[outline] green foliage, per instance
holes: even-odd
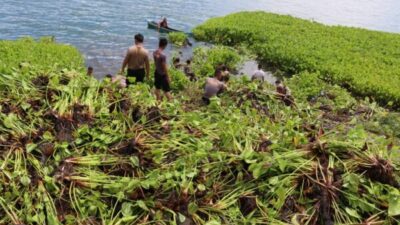
[[[363,124],[367,122],[386,125],[397,121],[398,116],[373,104],[355,102],[356,106],[347,109],[344,116],[334,111],[324,111],[306,101],[298,101],[296,106],[288,107],[276,97],[272,85],[252,82],[247,79],[231,79],[226,90],[208,106],[201,104],[202,83],[181,81],[182,72],[171,70],[172,82],[177,84],[173,102],[157,102],[149,84],[139,84],[124,89],[107,81],[102,82],[78,72],[66,70],[43,73],[26,67],[15,69],[0,76],[0,190],[0,224],[233,224],[359,224],[365,221],[384,224],[395,224],[400,211],[399,172],[400,161],[397,151],[386,151],[390,148],[398,150],[399,140],[396,136],[367,131]],[[289,82],[299,82],[299,89],[293,90],[295,98],[302,99],[335,87],[317,88],[318,76],[312,73],[305,73]],[[214,58],[210,57],[204,62],[214,65]]]
[[[400,106],[400,66],[399,50],[400,46],[400,35],[396,34],[372,31],[361,29],[336,26],[326,26],[321,24],[292,17],[262,12],[242,12],[219,18],[211,19],[193,31],[196,38],[205,41],[211,41],[221,44],[232,45],[247,44],[262,60],[287,72],[296,74],[305,71],[319,72],[323,80],[346,87],[357,95],[370,96],[382,103],[389,103],[393,102],[395,106]]]
[[[29,66],[31,70],[42,71],[59,71],[63,69],[74,69],[79,70],[83,69],[83,57],[75,47],[55,43],[53,37],[43,37],[37,42],[28,36],[17,41],[0,41],[0,73],[8,73],[12,71],[12,68],[17,68],[27,66]]]
[[[223,46],[215,46],[210,48],[200,48],[202,47],[195,48],[193,56],[193,69],[196,75],[198,75],[202,77],[206,76],[213,75],[214,71],[216,67],[222,65],[226,65],[229,69],[234,70],[241,60],[241,56],[237,52],[235,49],[229,47]]]
[[[319,104],[323,104],[334,105],[338,108],[348,108],[356,103],[355,99],[344,89],[336,85],[331,85],[325,82],[319,78],[319,74],[313,73],[303,72],[302,74],[296,75],[289,79],[287,84],[290,88],[290,89],[296,97],[296,99],[305,102],[309,101],[314,102],[320,100]]]
[[[181,91],[185,89],[190,81],[189,80],[187,76],[183,73],[183,71],[176,69],[171,66],[168,70],[171,81],[171,90],[176,91]],[[150,80],[147,81],[147,84],[151,87],[155,86],[154,85],[154,75],[155,67],[154,63],[151,63],[150,66]]]
[[[168,34],[168,39],[174,44],[178,46],[184,46],[188,37],[187,36],[185,33],[181,32],[172,32]]]

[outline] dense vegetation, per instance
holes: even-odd
[[[184,46],[186,42],[188,37],[187,36],[185,33],[181,32],[172,32],[168,34],[168,39],[175,45],[180,46]]]
[[[32,38],[27,37],[16,41],[4,41],[0,40],[0,73],[7,73],[11,72],[13,68],[17,68],[30,65],[31,69],[38,70],[56,71],[63,69],[74,69],[81,70],[83,67],[83,58],[76,48],[66,45],[55,44],[52,37],[44,37],[37,41]]]
[[[323,79],[346,88],[357,95],[369,96],[384,104],[389,103],[400,107],[400,35],[338,26],[326,26],[321,24],[292,17],[261,12],[242,12],[224,17],[211,19],[193,31],[197,39],[229,45],[240,45],[245,44],[264,61],[285,71],[294,74],[305,71],[318,72]]]
[[[269,84],[252,83],[246,79],[231,79],[228,90],[207,107],[202,104],[200,98],[204,78],[197,82],[180,85],[186,79],[177,79],[173,102],[157,102],[147,84],[122,89],[107,81],[98,81],[73,70],[60,70],[52,64],[42,65],[27,64],[10,72],[2,72],[0,79],[0,197],[0,224],[142,224],[146,223],[161,224],[350,224],[358,223],[395,224],[400,213],[399,171],[399,116],[370,103],[356,101],[342,88],[321,83],[317,74],[304,73],[288,81],[296,98],[296,106],[288,107],[278,99]],[[224,48],[213,48],[214,54],[197,54],[194,67],[206,72],[209,64],[230,62],[234,53]],[[41,47],[57,47],[53,44]],[[79,56],[65,55],[74,59]]]
[[[195,73],[199,76],[212,76],[216,67],[224,65],[233,70],[237,69],[236,66],[241,62],[242,58],[238,52],[234,49],[229,47],[223,46],[214,46],[209,48],[203,47],[198,47],[194,49],[193,54],[193,69]]]

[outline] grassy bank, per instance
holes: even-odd
[[[51,36],[46,38],[42,38],[37,41],[31,38],[24,38],[17,41],[0,41],[0,73],[7,73],[11,72],[13,68],[18,68],[22,66],[28,66],[36,70],[53,71],[64,69],[83,69],[84,61],[83,57],[75,47],[67,45],[56,44]]]
[[[390,103],[400,106],[400,69],[400,35],[354,28],[335,26],[327,26],[317,23],[292,17],[260,12],[242,12],[224,17],[211,19],[193,31],[197,39],[228,45],[246,45],[264,61],[290,73],[296,74],[303,71],[316,72],[325,80],[347,88],[357,95],[372,97],[383,104]]]
[[[268,84],[256,84],[245,79],[230,79],[229,89],[207,107],[202,104],[201,99],[204,77],[198,82],[188,83],[174,90],[174,101],[157,103],[149,85],[144,84],[122,89],[107,81],[100,81],[75,71],[66,70],[44,73],[32,68],[15,68],[12,73],[2,72],[0,79],[0,193],[0,224],[120,224],[314,224],[360,224],[370,222],[395,224],[400,214],[399,169],[399,116],[379,107],[374,103],[358,102],[340,87],[322,83],[316,74],[303,74],[289,81],[298,107],[288,107],[274,96],[274,88]],[[236,61],[231,51],[224,47],[211,50],[199,50],[194,61],[196,70],[208,72],[210,65]],[[38,64],[39,68],[47,68],[47,64]],[[6,68],[15,65],[11,62]]]

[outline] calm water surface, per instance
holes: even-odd
[[[166,15],[169,19],[170,26],[187,31],[211,17],[219,16],[238,11],[249,10],[263,10],[276,13],[287,14],[328,24],[337,24],[360,27],[391,32],[400,32],[400,0],[394,0],[196,0],[166,0],[162,1],[146,0],[40,0],[0,0],[0,39],[15,39],[19,37],[29,35],[35,37],[54,35],[58,41],[76,45],[86,57],[88,65],[94,66],[98,78],[107,73],[115,73],[120,66],[126,48],[132,43],[133,35],[139,31],[146,36],[146,46],[152,51],[155,47],[160,34],[147,28],[146,20],[159,18]]]

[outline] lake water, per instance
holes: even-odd
[[[27,35],[35,37],[54,35],[58,41],[75,45],[80,49],[87,59],[87,64],[95,67],[95,73],[99,77],[107,73],[115,73],[120,66],[124,54],[127,48],[133,41],[133,35],[139,31],[146,36],[146,46],[152,51],[155,47],[159,36],[157,32],[147,29],[146,19],[158,19],[162,16],[168,16],[170,26],[187,31],[211,17],[219,16],[243,10],[263,10],[283,14],[287,14],[328,24],[338,24],[392,32],[400,32],[400,0],[250,0],[166,0],[162,1],[142,0],[37,0],[1,0],[0,13],[0,39],[14,39]]]

